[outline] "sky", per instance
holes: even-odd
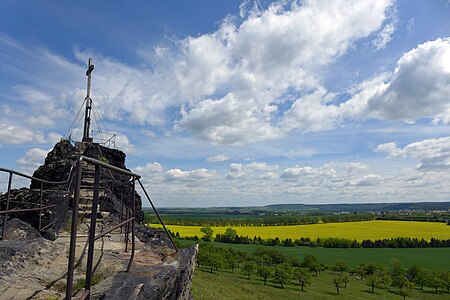
[[[116,147],[127,154],[127,167],[140,175],[157,207],[257,206],[278,203],[348,203],[450,201],[450,4],[447,0],[249,1],[209,1],[197,0],[173,1],[20,1],[5,0],[0,2],[0,166],[31,174],[44,160],[47,154],[62,137],[80,140],[83,124],[74,122],[86,95],[86,67],[88,58],[92,57],[95,67],[92,76],[91,97],[94,103],[96,120],[101,129],[116,134]],[[0,173],[0,189],[6,190],[7,176]]]

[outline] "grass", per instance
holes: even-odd
[[[346,261],[350,267],[355,267],[360,263],[372,263],[381,264],[388,268],[391,266],[391,260],[395,258],[399,259],[404,266],[408,267],[414,264],[419,265],[428,270],[439,270],[443,271],[450,270],[450,248],[355,248],[345,249],[323,248],[297,247],[266,246],[254,245],[228,244],[213,242],[213,245],[217,247],[230,248],[248,253],[253,253],[257,248],[274,249],[284,254],[302,259],[307,253],[316,256],[320,261],[327,265],[332,265],[341,260]],[[196,241],[187,241],[179,240],[181,244],[193,245]]]
[[[312,239],[332,237],[361,240],[368,239],[374,240],[387,238],[404,237],[416,238],[430,240],[432,237],[442,239],[450,239],[450,227],[444,223],[429,222],[396,221],[376,220],[374,221],[348,222],[318,224],[302,225],[280,226],[247,226],[233,227],[237,232],[238,235],[251,237],[258,236],[265,239],[278,237],[282,239],[290,238],[295,239],[302,237],[308,237]],[[200,231],[201,226],[189,226],[167,225],[166,227],[173,232],[179,232],[181,237],[194,236],[200,236],[204,235]],[[212,227],[214,234],[224,233],[227,227]],[[161,226],[157,224],[149,224],[152,226]]]
[[[336,295],[336,290],[332,283],[334,274],[330,271],[322,272],[318,277],[312,276],[312,285],[306,286],[304,291],[302,292],[300,287],[292,283],[287,285],[282,289],[276,282],[269,281],[265,287],[263,282],[254,276],[249,280],[237,270],[233,273],[230,271],[222,271],[211,273],[201,268],[197,268],[193,280],[192,290],[193,295],[196,300],[209,299],[221,300],[222,299],[244,299],[248,300],[279,299],[375,299],[402,299],[399,295],[395,294],[396,290],[392,288],[384,289],[375,289],[375,294],[370,293],[370,287],[365,285],[365,280],[361,280],[355,277],[350,276],[350,281],[347,288],[340,288],[340,295]],[[406,299],[449,299],[450,295],[442,291],[436,295],[432,289],[424,288],[424,292],[414,289],[410,291],[410,296]]]

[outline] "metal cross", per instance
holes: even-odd
[[[83,138],[82,141],[84,142],[91,143],[93,139],[89,137],[90,123],[90,119],[92,104],[92,100],[90,97],[91,78],[91,74],[94,69],[94,66],[92,62],[92,58],[88,58],[88,68],[86,72],[87,80],[87,95],[85,99],[86,103],[85,117],[84,124]]]

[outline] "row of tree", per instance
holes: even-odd
[[[409,294],[408,290],[416,286],[422,290],[424,286],[434,288],[436,293],[442,287],[450,294],[450,271],[442,272],[428,271],[416,265],[407,268],[403,267],[399,260],[393,258],[390,270],[386,270],[382,265],[361,263],[355,268],[350,268],[346,261],[338,261],[333,265],[327,266],[322,263],[313,255],[305,255],[302,260],[284,255],[275,250],[257,249],[253,254],[249,254],[234,250],[214,247],[210,244],[202,243],[197,258],[198,267],[208,267],[211,273],[215,270],[230,269],[234,272],[237,268],[249,279],[253,276],[257,276],[266,284],[270,279],[279,284],[283,288],[285,284],[294,282],[300,286],[302,290],[311,283],[314,277],[318,277],[322,271],[327,270],[335,271],[331,283],[336,289],[338,295],[341,288],[346,288],[352,278],[359,280],[364,280],[374,294],[376,288],[385,288],[392,287],[397,288],[397,293],[405,298]]]
[[[301,225],[323,223],[350,222],[375,220],[375,215],[370,213],[357,213],[355,214],[335,214],[315,216],[314,215],[302,216],[283,215],[281,216],[269,216],[249,218],[226,218],[228,217],[195,218],[183,216],[172,216],[168,215],[164,216],[164,223],[167,225],[194,226],[276,226]],[[145,218],[145,223],[159,223],[157,217],[146,213]]]
[[[213,241],[224,243],[243,244],[255,244],[269,246],[283,246],[287,247],[302,246],[313,247],[336,248],[425,248],[450,247],[450,239],[440,239],[432,238],[428,241],[422,238],[422,239],[406,237],[401,237],[386,239],[382,239],[372,240],[366,239],[361,242],[343,238],[318,238],[313,240],[309,238],[302,237],[298,239],[293,240],[289,238],[282,240],[277,237],[273,238],[264,239],[259,236],[251,238],[247,236],[239,236],[234,228],[227,228],[223,234],[217,234],[213,238],[214,230],[209,226],[205,226],[200,229],[203,234],[204,234],[201,239],[206,242]],[[184,238],[187,239],[198,240],[199,238],[195,236],[193,237]],[[180,238],[178,231],[175,235],[178,238]]]

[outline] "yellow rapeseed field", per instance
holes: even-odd
[[[364,239],[369,239],[373,240],[378,239],[400,237],[423,238],[429,241],[432,237],[442,239],[450,239],[450,226],[443,223],[427,222],[394,221],[376,220],[374,221],[349,222],[303,225],[281,226],[243,226],[233,227],[237,232],[238,235],[251,237],[258,236],[265,239],[278,237],[282,239],[290,238],[295,239],[302,237],[308,237],[312,239],[331,237],[345,238],[360,241]],[[166,227],[174,233],[179,232],[181,237],[192,236],[196,235],[200,237],[203,235],[200,230],[201,226],[187,226],[167,225]],[[214,231],[214,235],[218,233],[224,233],[227,227],[211,227]],[[150,224],[150,226],[161,226],[156,224]]]

